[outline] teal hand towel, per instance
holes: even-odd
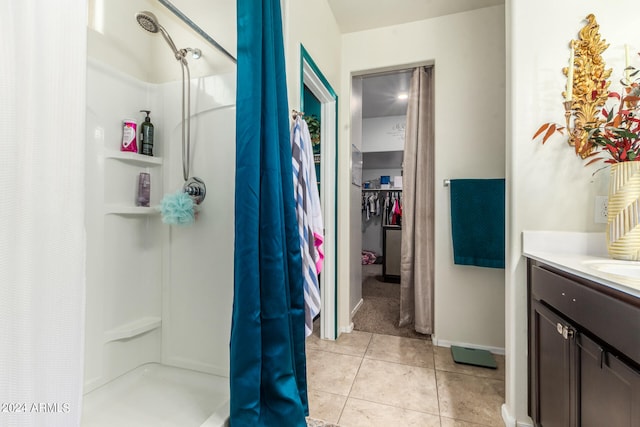
[[[454,257],[454,264],[473,265],[492,268],[505,268],[505,179],[451,179],[450,184],[451,214],[451,222]]]

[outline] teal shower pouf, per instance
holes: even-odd
[[[173,225],[179,225],[183,226],[192,224],[195,220],[195,204],[192,198],[181,190],[172,194],[166,194],[161,201],[159,207],[162,217],[163,223]]]

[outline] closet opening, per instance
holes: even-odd
[[[352,137],[357,147],[362,153],[362,181],[360,191],[360,203],[352,208],[360,211],[359,220],[352,224],[354,236],[358,224],[361,232],[361,280],[359,292],[360,300],[352,310],[353,330],[414,338],[429,339],[430,335],[416,332],[413,324],[400,326],[402,293],[407,291],[401,285],[401,257],[403,241],[403,205],[407,194],[406,177],[406,163],[415,163],[415,150],[409,152],[413,158],[408,158],[405,149],[405,136],[408,121],[407,112],[409,95],[414,68],[395,70],[354,76],[352,82],[354,93],[360,96],[361,116],[353,120],[354,125],[361,122],[360,129],[354,130]],[[409,186],[409,191],[415,191],[416,185]]]

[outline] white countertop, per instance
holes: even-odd
[[[552,231],[523,231],[523,255],[542,262],[571,274],[593,281],[636,297],[640,299],[640,278],[630,277],[601,271],[597,266],[624,264],[625,267],[640,268],[640,262],[612,260],[607,254],[605,233],[556,232]]]

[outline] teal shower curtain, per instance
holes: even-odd
[[[280,4],[280,0],[237,0],[238,53],[237,76],[234,292],[230,353],[231,427],[306,426],[305,416],[308,412],[306,389],[306,367],[304,343],[304,304],[301,259],[293,189],[291,152]]]

